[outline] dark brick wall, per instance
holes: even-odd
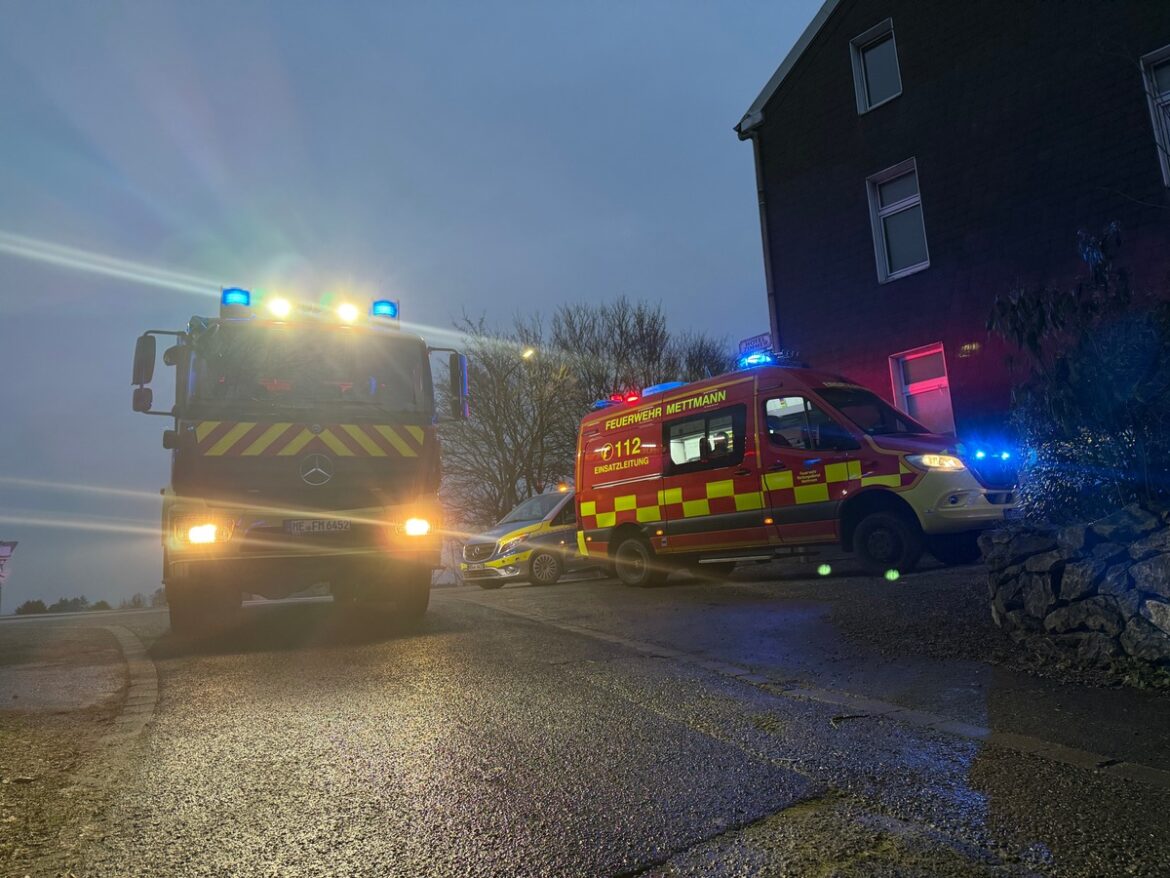
[[[989,340],[984,325],[995,295],[1017,286],[1039,283],[1068,286],[1082,269],[1075,247],[1078,229],[1096,231],[1115,218],[1125,231],[1123,258],[1140,284],[1165,287],[1170,276],[1170,198],[1163,184],[1138,62],[1141,55],[1170,43],[1170,0],[922,2],[918,0],[844,0],[766,107],[758,130],[781,343],[818,367],[839,370],[890,396],[888,355],[933,342],[944,342],[959,430],[979,417],[1000,417],[1007,405],[1009,383],[1002,348]],[[926,271],[881,285],[877,281],[865,178],[910,157],[916,158],[931,264]],[[857,115],[848,41],[889,16],[893,21],[903,88],[902,96],[864,115]],[[977,356],[959,357],[959,347],[974,341],[983,345]]]

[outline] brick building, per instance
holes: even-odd
[[[1096,232],[1115,219],[1123,231],[1122,259],[1140,286],[1168,288],[1170,270],[1170,0],[1111,2],[996,0],[960,3],[913,0],[827,0],[736,129],[754,147],[768,295],[774,339],[815,366],[840,371],[871,387],[936,429],[977,436],[1004,418],[1010,387],[1003,351],[984,329],[995,295],[1026,285],[1069,286],[1084,269],[1077,252],[1077,231]]]

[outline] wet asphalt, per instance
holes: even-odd
[[[629,590],[608,579],[566,582],[550,588],[436,589],[425,621],[411,630],[321,600],[248,606],[240,627],[207,640],[177,641],[158,612],[39,624],[121,624],[142,638],[159,672],[159,695],[152,722],[114,758],[96,755],[87,773],[106,790],[70,868],[77,875],[389,876],[1170,875],[1170,789],[841,704],[790,694],[799,686],[875,701],[1170,769],[1170,698],[1044,680],[964,658],[895,655],[847,636],[818,592],[791,578],[713,584],[683,579],[653,590]],[[845,581],[848,601],[864,600],[865,583]],[[22,623],[4,623],[2,637]]]

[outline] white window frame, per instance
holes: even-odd
[[[863,115],[894,100],[902,94],[902,82],[895,35],[891,18],[887,18],[850,41],[850,50],[858,114]],[[894,50],[898,79],[898,89],[896,93],[874,104],[868,102],[863,55],[863,49],[889,34]]]
[[[1170,187],[1170,120],[1170,91],[1157,94],[1153,68],[1157,65],[1170,60],[1170,44],[1162,48],[1144,55],[1141,59],[1143,82],[1143,87],[1147,97],[1164,185]]]
[[[949,388],[949,372],[944,347],[941,341],[894,354],[889,357],[889,364],[892,387],[896,409],[910,416],[909,396],[940,390],[945,390],[951,409],[952,428],[950,432],[954,432],[954,410]],[[902,365],[907,361],[933,355],[940,354],[943,368],[942,376],[906,384]]]
[[[879,283],[886,283],[924,270],[930,266],[929,247],[925,227],[925,210],[921,195],[921,181],[917,170],[916,159],[912,157],[869,177],[866,182],[878,279]],[[925,260],[894,272],[889,271],[888,249],[882,219],[916,205],[921,208],[922,213]],[[917,190],[916,194],[884,207],[880,203],[879,185],[904,175],[912,171],[916,178]]]

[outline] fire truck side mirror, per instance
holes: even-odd
[[[151,411],[153,396],[152,390],[148,387],[138,387],[134,389],[132,407],[134,412],[147,413]]]
[[[156,340],[154,336],[144,334],[137,339],[134,356],[132,375],[132,384],[141,388],[152,381],[156,357]],[[135,397],[137,403],[137,393]]]
[[[457,353],[453,353],[449,356],[451,415],[458,420],[468,419],[469,415],[468,370],[467,358],[463,355]]]

